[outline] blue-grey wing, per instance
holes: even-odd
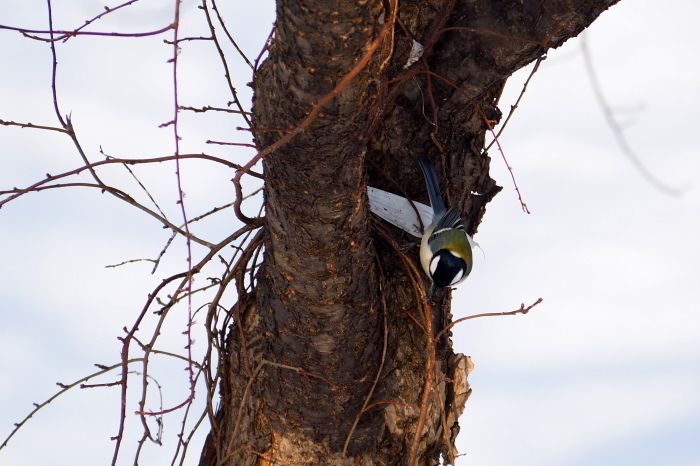
[[[438,178],[435,169],[431,162],[426,157],[418,157],[417,160],[424,176],[432,208],[434,212],[434,216],[438,217],[444,214],[446,210],[444,202],[442,198]]]
[[[438,234],[440,230],[451,229],[455,229],[460,230],[464,232],[464,226],[461,218],[459,214],[455,208],[451,207],[445,214],[442,218],[440,218],[435,227],[433,235]]]

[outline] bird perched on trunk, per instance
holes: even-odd
[[[425,230],[422,237],[420,247],[420,259],[422,267],[433,283],[433,288],[439,288],[456,285],[465,280],[471,271],[473,265],[471,244],[459,214],[455,208],[446,209],[441,193],[438,178],[432,163],[426,157],[418,157],[418,162],[425,178],[427,188],[433,212],[432,222]]]

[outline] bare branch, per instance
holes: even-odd
[[[649,171],[628,143],[622,129],[616,119],[611,108],[606,100],[594,69],[586,38],[585,32],[581,38],[581,45],[585,66],[598,103],[602,111],[620,149],[646,181],[659,190],[667,194],[674,196],[680,196],[684,191],[683,189],[673,188],[662,182],[653,174]]]
[[[0,445],[0,450],[7,446],[10,439],[15,435],[17,431],[25,425],[35,414],[67,391],[88,381],[94,378],[109,372],[126,364],[127,366],[132,363],[142,361],[144,358],[135,358],[109,366],[98,365],[101,370],[84,377],[70,384],[57,384],[62,388],[58,392],[40,404],[34,403],[35,408],[23,419],[20,422],[15,424],[15,427]]]

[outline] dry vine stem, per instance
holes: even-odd
[[[419,415],[410,449],[408,464],[417,465],[417,456],[430,403],[430,395],[433,391],[436,360],[436,341],[439,341],[434,336],[432,310],[428,301],[422,272],[418,268],[416,264],[400,247],[391,233],[381,223],[374,223],[375,227],[384,240],[390,244],[399,257],[411,281],[415,300],[417,307],[421,311],[420,320],[408,313],[409,317],[421,328],[425,337],[425,345],[427,354],[422,392],[419,403]],[[444,411],[444,407],[440,405],[440,410]]]
[[[408,275],[411,279],[413,290],[418,308],[422,311],[419,319],[407,312],[408,315],[423,332],[425,339],[426,352],[428,356],[426,359],[424,383],[420,400],[418,421],[411,446],[408,464],[413,465],[419,464],[417,456],[423,430],[427,417],[427,413],[431,403],[430,398],[432,393],[437,398],[443,424],[446,418],[444,408],[436,389],[436,380],[439,376],[436,372],[436,357],[437,345],[444,334],[457,324],[474,318],[501,316],[511,316],[519,314],[526,314],[544,300],[540,298],[526,308],[523,303],[518,310],[496,313],[483,313],[460,318],[450,323],[436,333],[433,325],[432,310],[428,301],[422,272],[418,268],[415,262],[404,252],[388,229],[382,224],[378,222],[373,223],[376,230],[387,243],[391,245],[400,258]],[[448,426],[443,425],[444,433],[448,431]],[[380,403],[393,403],[388,401]]]

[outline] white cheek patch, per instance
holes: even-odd
[[[456,275],[451,282],[450,285],[455,285],[461,281],[463,276],[463,271],[460,269]]]
[[[464,274],[465,270],[461,268],[460,268],[451,282],[450,285],[455,285],[459,283],[464,278]],[[464,261],[464,258],[463,258],[452,251],[448,251],[455,257],[459,258],[460,260]]]
[[[435,272],[439,264],[440,258],[439,256],[434,256],[431,260],[429,265],[430,273],[431,277]]]

